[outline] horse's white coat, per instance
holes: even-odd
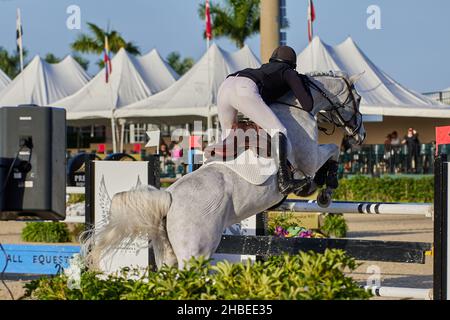
[[[251,183],[224,165],[212,164],[202,167],[178,180],[165,191],[159,191],[151,188],[114,195],[111,207],[111,222],[101,230],[95,230],[92,237],[85,241],[84,246],[94,243],[94,251],[87,257],[94,259],[124,239],[133,239],[145,233],[152,240],[157,266],[178,264],[181,269],[191,257],[205,256],[210,257],[218,246],[224,229],[277,204],[283,199],[283,195],[279,193],[276,172],[261,184]],[[329,102],[316,91],[312,89],[315,105],[312,115],[296,108],[280,104],[270,105],[273,110],[288,129],[288,134],[293,148],[294,164],[298,171],[312,177],[324,163],[330,159],[338,160],[339,150],[335,144],[319,145],[317,122],[315,117],[320,110],[330,110]],[[323,76],[311,79],[331,97],[343,103],[349,94],[357,95],[355,91],[350,92],[342,79],[331,75]],[[290,92],[280,100],[300,106]],[[341,110],[346,118],[350,118],[352,110],[346,108]],[[358,132],[361,137],[365,135],[363,125]]]

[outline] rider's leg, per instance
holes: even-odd
[[[254,82],[248,78],[238,77],[233,80],[235,87],[235,94],[230,99],[231,104],[239,111],[252,120],[258,125],[266,130],[272,138],[277,136],[279,144],[278,153],[279,170],[278,175],[278,181],[280,192],[284,194],[289,194],[292,190],[301,188],[304,184],[304,180],[294,180],[288,165],[287,157],[290,150],[290,143],[287,136],[287,130],[277,117],[267,105],[260,96],[258,88]]]
[[[228,136],[229,132],[232,128],[233,124],[237,123],[237,115],[238,111],[230,104],[230,97],[235,94],[234,89],[233,78],[227,78],[222,84],[219,89],[217,99],[218,113],[218,117],[222,132],[222,141]]]

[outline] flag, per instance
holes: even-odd
[[[436,127],[436,157],[438,154],[439,145],[450,144],[450,126],[445,126],[441,127]]]
[[[308,34],[309,42],[311,42],[313,38],[313,23],[316,17],[315,14],[315,9],[312,0],[307,0],[309,1],[308,10]]]
[[[210,7],[209,0],[206,0],[205,9],[205,13],[206,31],[206,38],[209,40],[213,39],[212,38],[212,28],[211,24]]]
[[[109,76],[112,72],[112,68],[110,51],[109,47],[108,38],[109,37],[105,36],[105,41],[104,56],[105,74],[105,79],[107,84],[109,80]]]
[[[16,23],[16,38],[17,50],[19,54],[20,57],[21,71],[23,71],[23,30],[21,20],[21,15],[19,7],[17,10]]]

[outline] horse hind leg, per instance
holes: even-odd
[[[163,265],[172,266],[177,266],[178,261],[170,242],[167,232],[166,225],[166,219],[161,220],[161,228],[159,228],[159,232],[158,236],[153,239],[151,243],[153,248],[153,252],[155,259],[156,266],[159,270]]]

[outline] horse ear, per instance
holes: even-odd
[[[351,84],[355,84],[356,82],[360,80],[360,78],[364,75],[365,71],[362,72],[358,74],[352,75],[349,79],[349,80]]]

